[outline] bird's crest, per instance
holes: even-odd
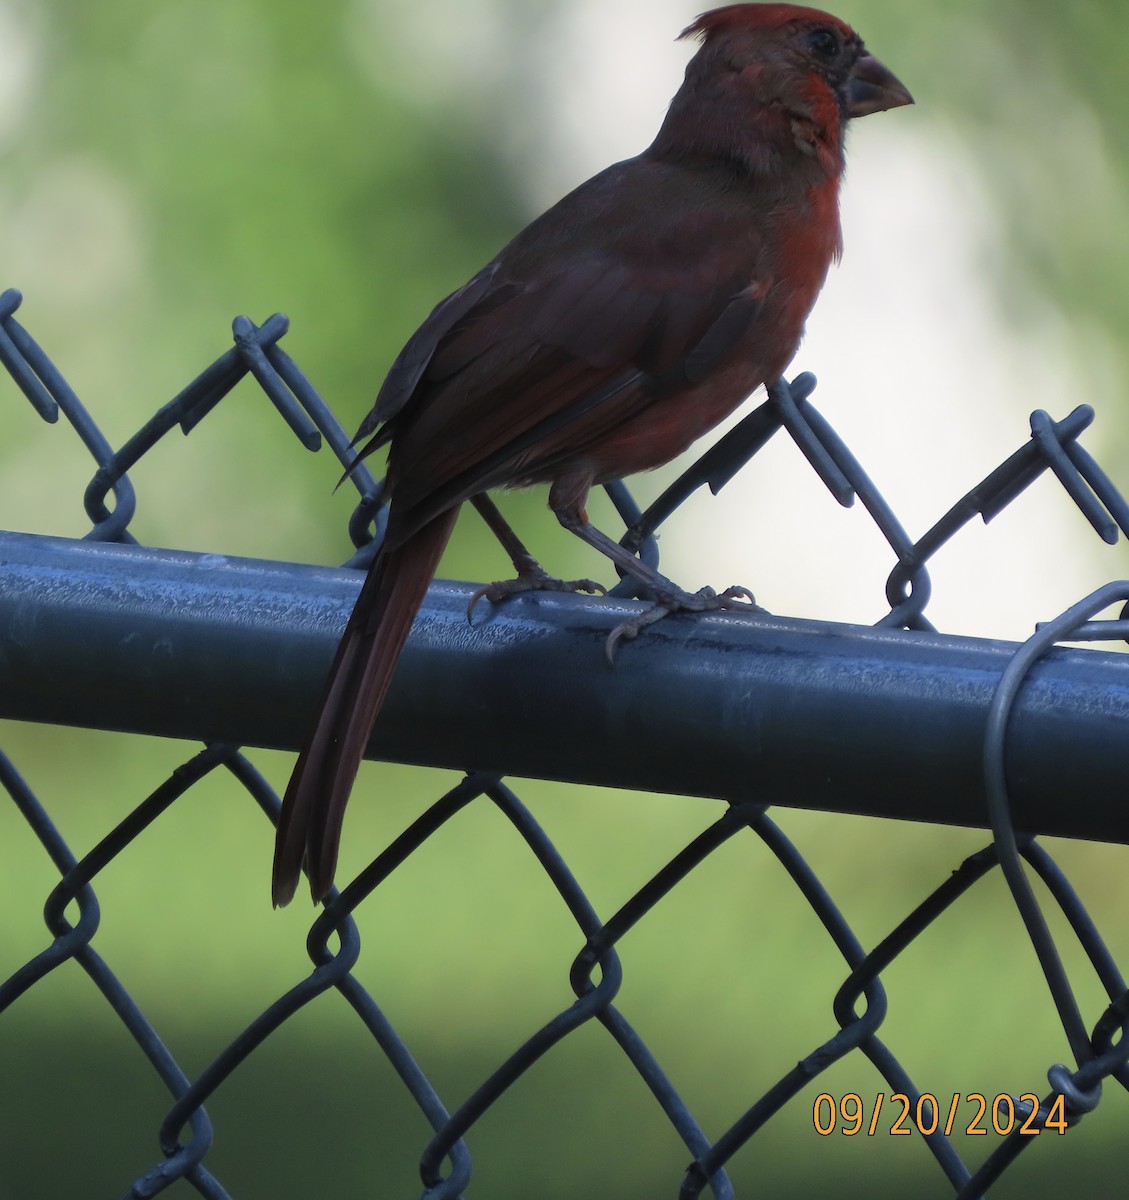
[[[788,4],[762,3],[741,3],[730,5],[702,13],[695,21],[681,32],[678,39],[697,38],[704,42],[721,32],[764,31],[778,28],[795,21],[804,21],[837,27],[849,35],[850,29],[837,18],[814,8]]]

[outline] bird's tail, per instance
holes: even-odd
[[[321,900],[332,886],[346,804],[372,730],[411,627],[455,523],[457,510],[442,514],[393,549],[379,554],[370,569],[330,668],[314,728],[298,758],[285,795],[276,836],[272,892],[275,907],[286,905],[293,897],[305,860],[314,902]]]

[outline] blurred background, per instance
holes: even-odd
[[[703,0],[113,0],[0,0],[0,285],[24,291],[20,320],[57,363],[117,445],[229,345],[231,318],[287,312],[293,327],[283,343],[348,427],[360,422],[394,353],[439,298],[463,282],[532,216],[592,173],[650,142],[693,47],[673,40]],[[846,255],[828,283],[795,366],[820,376],[815,398],[916,537],[1028,437],[1028,413],[1093,403],[1099,419],[1083,440],[1122,489],[1129,489],[1129,149],[1122,0],[958,0],[942,5],[846,0],[836,8],[913,91],[918,105],[857,123],[842,206]],[[749,837],[716,854],[621,945],[627,979],[619,1000],[712,1136],[835,1029],[830,1003],[846,969],[774,860]],[[579,936],[510,827],[483,803],[460,816],[361,910],[366,952],[358,970],[453,1110],[508,1052],[572,999],[566,976]],[[245,795],[218,775],[196,788],[96,881],[104,921],[95,942],[191,1075],[304,970],[305,906],[269,912],[270,831]],[[414,1196],[426,1126],[343,1001],[329,994],[269,1041],[208,1104],[220,1135],[207,1163],[236,1198],[302,1194]],[[169,1100],[88,980],[71,963],[0,1017],[0,1197],[116,1195],[160,1157],[155,1131]],[[989,879],[891,969],[885,1038],[922,1089],[939,1094],[1045,1091],[1047,1067],[1069,1055],[1021,924],[999,879]],[[328,454],[305,454],[256,388],[240,388],[182,444],[171,436],[131,474],[140,498],[133,533],[146,544],[330,564],[347,558],[350,499]],[[700,495],[663,531],[663,569],[689,587],[743,581],[775,612],[865,624],[881,617],[891,557],[863,511],[838,509],[793,446],[781,437],[716,499]],[[673,1195],[688,1156],[602,1029],[569,1037],[473,1131],[474,1196]],[[934,561],[932,620],[946,632],[1016,639],[1128,567],[1124,546],[1105,548],[1049,478],[994,522],[968,529]],[[876,1071],[854,1055],[796,1101],[730,1164],[739,1194],[871,1196],[877,1171],[892,1193],[949,1194],[919,1138],[818,1139],[811,1129],[814,1092],[886,1091]],[[973,833],[778,811],[869,948],[985,838]],[[721,811],[716,802],[517,784],[605,917]],[[196,748],[181,744],[3,722],[0,741],[81,855]],[[7,528],[80,537],[89,462],[67,429],[42,425],[7,377],[0,377],[0,522]],[[10,805],[0,805],[0,979],[42,948],[51,866]],[[1035,1146],[991,1194],[1016,1197],[1069,1180],[1095,1190],[1121,1159],[1129,1103],[1111,1087],[1099,1112],[1062,1143]],[[348,877],[455,780],[449,773],[366,765],[350,813],[341,874]],[[1126,854],[1122,847],[1053,845],[1120,960],[1128,956]],[[565,577],[601,569],[545,514],[543,490],[503,501],[547,567]],[[508,564],[472,517],[462,522],[441,573],[467,581],[504,577]],[[1088,1021],[1105,1005],[1081,962],[1070,962]],[[281,787],[292,757],[258,752],[254,760]],[[677,473],[675,465],[633,485],[645,502]]]

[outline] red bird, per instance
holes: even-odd
[[[588,524],[584,506],[590,487],[667,463],[733,411],[757,386],[777,380],[797,350],[806,318],[841,246],[838,201],[847,120],[912,103],[911,95],[844,22],[818,10],[786,4],[734,4],[701,15],[681,36],[702,40],[653,144],[639,156],[612,166],[582,185],[523,230],[490,264],[438,305],[396,358],[355,440],[374,434],[359,457],[387,443],[388,532],[368,574],[329,673],[316,724],[291,776],[278,828],[272,885],[275,906],[290,902],[305,860],[315,902],[332,886],[346,801],[405,641],[464,501],[471,499],[501,533],[519,570],[519,581],[484,590],[491,599],[525,587],[552,586],[481,494],[492,487],[550,483],[549,504],[563,525],[595,545],[658,593],[659,612],[708,606],[729,598],[680,593]]]

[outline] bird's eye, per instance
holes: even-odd
[[[837,57],[840,51],[840,41],[838,35],[831,29],[825,27],[814,30],[809,37],[808,43],[811,50],[816,56],[827,60],[831,60]]]

